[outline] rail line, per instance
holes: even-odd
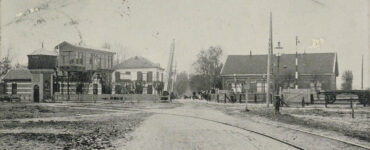
[[[199,117],[186,115],[176,114],[167,113],[159,112],[154,112],[152,113],[159,114],[176,116],[185,117],[203,120],[221,124],[228,126],[229,126],[257,134],[271,139],[285,144],[300,150],[304,150],[305,149],[301,147],[285,141],[279,139],[266,134],[262,133],[252,130],[241,127],[228,123],[210,119]],[[307,134],[314,135],[312,136],[317,136],[322,138],[326,138],[331,140],[343,143],[351,146],[354,147],[370,150],[370,148],[365,146],[350,142],[346,141],[345,141],[331,137],[317,134],[310,132],[292,128],[276,125],[263,122],[258,122],[261,123],[262,123],[279,127],[281,127],[293,130]]]
[[[276,138],[259,132],[244,128],[227,123],[219,121],[203,118],[199,117],[184,115],[176,114],[166,113],[152,112],[156,114],[169,115],[175,116],[186,117],[196,119],[207,121],[208,121],[221,124],[232,127],[236,128],[253,133],[266,137],[279,142],[290,146],[297,149],[302,150],[304,150],[305,149],[298,146],[294,145],[290,143]]]

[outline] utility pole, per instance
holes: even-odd
[[[173,79],[172,81],[173,72],[172,70],[174,58],[175,44],[175,39],[173,39],[173,42],[172,42],[170,51],[169,60],[167,68],[168,74],[167,89],[167,90],[169,93],[169,100],[172,101],[171,98],[171,94],[173,91],[172,92],[173,86]]]
[[[362,61],[361,68],[362,66],[361,71],[361,88],[363,91],[363,54],[362,56]]]
[[[271,63],[271,57],[273,56],[271,56],[273,52],[273,48],[272,44],[273,46],[272,25],[272,14],[270,11],[270,27],[269,44],[268,56],[267,65],[267,83],[266,102],[267,107],[269,107],[269,104],[271,100],[270,93],[270,79]]]
[[[177,63],[176,60],[174,65],[175,67],[174,66],[173,80],[171,86],[171,90],[173,93],[174,89],[174,85],[176,81],[177,71]]]
[[[298,36],[296,36],[296,49],[295,64],[295,71],[296,69],[295,76],[295,89],[298,89],[298,44],[301,42],[298,40]]]
[[[278,81],[277,82],[276,88],[277,86],[277,89],[275,89],[278,94],[280,95],[281,93],[280,94],[281,90],[280,85],[280,79],[281,81],[280,76],[279,69],[280,71],[279,67],[280,69],[280,54],[278,51],[277,56],[277,77],[275,78],[275,82],[277,78]],[[281,45],[280,41],[279,40],[278,45],[279,46],[275,47],[275,49],[279,49],[282,50],[283,48]]]

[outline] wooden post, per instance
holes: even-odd
[[[353,101],[351,96],[350,101],[350,103],[352,111],[352,118],[354,118],[354,114]]]
[[[224,96],[224,103],[226,103],[226,93]]]
[[[302,98],[302,106],[304,109],[305,105],[305,101],[303,96]]]

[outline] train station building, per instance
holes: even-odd
[[[271,79],[275,79],[275,86],[281,87],[283,89],[293,89],[297,82],[299,90],[300,89],[329,90],[336,90],[336,79],[339,75],[337,53],[303,53],[297,55],[298,61],[298,66],[296,70],[296,54],[283,54],[279,56],[274,55],[272,59],[273,70],[271,75]],[[221,72],[222,82],[223,89],[235,92],[242,92],[246,86],[249,93],[253,94],[258,93],[265,93],[267,90],[267,55],[229,55]],[[295,79],[295,73],[297,69],[298,75],[298,79],[296,83]],[[274,86],[272,82],[270,82],[272,88]]]

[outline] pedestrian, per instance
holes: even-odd
[[[281,100],[279,95],[278,95],[276,96],[275,97],[275,114],[280,114],[280,108]]]

